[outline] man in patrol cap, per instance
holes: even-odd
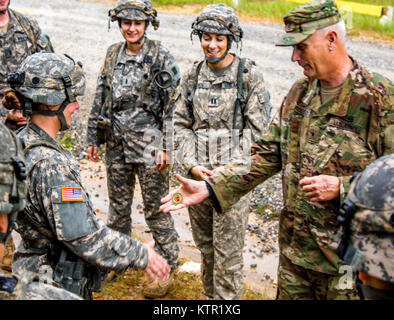
[[[268,134],[259,139],[252,147],[251,170],[241,170],[235,163],[202,182],[194,182],[194,190],[191,194],[189,180],[181,191],[186,193],[182,205],[164,204],[162,210],[168,211],[196,203],[209,196],[216,198],[223,211],[256,186],[281,170],[283,174],[284,207],[280,215],[279,232],[280,258],[278,272],[278,299],[358,299],[357,291],[352,287],[342,286],[340,268],[345,263],[337,254],[340,225],[337,219],[340,204],[345,200],[353,173],[362,170],[375,159],[394,152],[393,122],[394,112],[394,88],[392,82],[379,74],[370,73],[347,53],[345,43],[345,25],[334,2],[317,0],[296,7],[285,16],[286,32],[276,45],[293,47],[292,60],[302,66],[305,77],[294,84],[284,99],[278,113],[271,123]]]
[[[394,300],[394,154],[380,158],[372,163],[362,172],[357,175],[351,185],[347,199],[342,206],[339,218],[344,227],[342,241],[339,247],[339,254],[358,274],[356,284],[360,294],[364,299],[373,299]]]

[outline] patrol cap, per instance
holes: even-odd
[[[379,279],[394,283],[394,154],[379,158],[372,163],[352,182],[347,199],[353,202],[356,206],[356,210],[350,226],[351,233],[350,238],[350,245],[345,253],[344,260],[355,269]]]
[[[305,40],[316,31],[323,28],[337,23],[342,20],[334,0],[315,0],[296,7],[284,16],[285,30],[286,32],[276,44],[278,46],[293,46]]]

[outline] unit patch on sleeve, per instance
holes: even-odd
[[[62,187],[61,192],[62,201],[83,201],[82,187]]]

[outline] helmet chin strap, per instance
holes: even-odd
[[[220,57],[219,58],[213,57],[209,57],[205,56],[205,60],[210,63],[213,64],[217,64],[224,59],[227,55],[229,51],[229,49],[227,49],[225,53]]]
[[[63,101],[58,110],[38,110],[33,113],[35,113],[44,115],[49,116],[57,116],[60,122],[60,131],[64,131],[68,129],[70,127],[69,126],[65,118],[64,111],[68,104],[75,100],[75,97],[71,89],[72,84],[71,79],[69,76],[64,76],[63,78],[64,86],[65,84],[66,99]]]
[[[141,44],[141,42],[145,39],[146,35],[146,31],[145,30],[143,34],[140,38],[140,39],[135,42],[132,43],[134,44]]]
[[[231,47],[232,39],[231,41],[230,37],[226,37],[228,38],[228,43],[227,48],[225,52],[222,56],[218,58],[214,57],[209,57],[205,56],[205,60],[210,63],[213,64],[217,64],[225,58],[228,54]]]
[[[67,99],[63,101],[58,110],[36,110],[31,113],[34,114],[40,114],[46,116],[57,116],[60,122],[60,131],[63,131],[68,129],[69,127],[64,115],[64,111],[66,107],[70,102],[68,98]]]
[[[11,0],[10,0],[8,4],[6,9],[0,11],[0,15],[3,15],[7,13]]]

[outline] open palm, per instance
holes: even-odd
[[[161,211],[165,213],[176,210],[184,208],[191,205],[197,204],[201,202],[209,196],[209,193],[204,181],[198,181],[190,179],[185,178],[177,174],[176,176],[177,180],[183,184],[176,189],[170,192],[168,195],[161,199],[161,201],[163,204],[160,208]],[[183,198],[182,203],[178,204],[173,204],[172,198],[175,193],[180,193]]]

